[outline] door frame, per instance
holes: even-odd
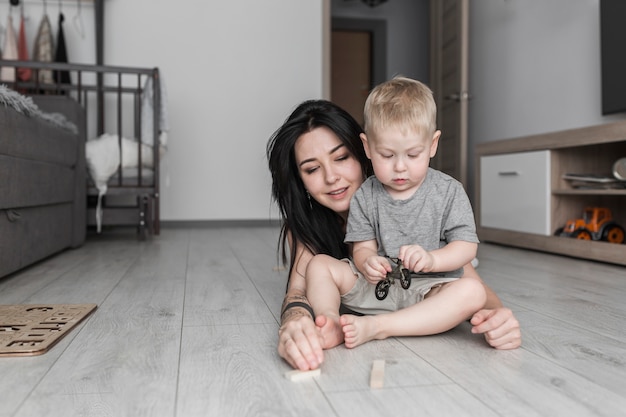
[[[469,10],[469,0],[430,0],[431,23],[430,86],[432,90],[438,107],[437,118],[437,126],[444,131],[440,143],[444,142],[447,146],[452,145],[456,151],[451,153],[454,157],[454,167],[450,171],[445,169],[445,165],[451,162],[450,157],[446,151],[446,146],[439,146],[437,154],[432,161],[432,166],[453,176],[458,180],[468,189],[470,176],[469,169],[469,108]],[[444,16],[448,19],[454,19],[454,25],[444,24]],[[445,127],[453,123],[455,131],[446,131]]]

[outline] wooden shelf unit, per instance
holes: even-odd
[[[553,235],[554,231],[565,224],[567,219],[581,217],[584,208],[588,206],[603,206],[611,209],[614,218],[622,227],[626,228],[626,189],[573,189],[570,183],[562,178],[564,173],[595,174],[610,174],[614,162],[621,157],[626,157],[626,120],[614,123],[567,130],[512,139],[478,144],[476,148],[476,189],[475,208],[479,238],[484,241],[550,252],[599,261],[626,265],[626,244],[616,244],[599,241],[587,241]],[[491,224],[490,219],[483,218],[481,208],[481,199],[490,193],[490,178],[483,178],[481,170],[481,160],[485,163],[485,157],[508,155],[513,157],[535,151],[549,151],[549,193],[546,210],[550,234],[529,233],[504,227],[486,227],[483,223]],[[506,217],[508,213],[502,212],[502,216]]]

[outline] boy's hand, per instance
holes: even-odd
[[[392,268],[387,258],[375,255],[367,257],[363,265],[362,272],[368,282],[372,284],[376,284],[387,276],[387,273],[391,272]]]
[[[429,272],[433,271],[435,261],[433,255],[418,245],[406,245],[400,247],[398,258],[402,259],[404,267],[414,272]]]

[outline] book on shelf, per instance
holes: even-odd
[[[626,181],[618,179],[611,175],[594,174],[584,173],[566,173],[561,177],[568,181],[573,188],[588,189],[621,189],[626,188]]]

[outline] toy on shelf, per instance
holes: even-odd
[[[600,240],[620,244],[624,243],[625,237],[625,230],[614,221],[610,209],[601,207],[588,207],[583,211],[583,218],[571,219],[566,222],[565,226],[556,230],[555,235],[565,237],[572,237],[584,240]]]

